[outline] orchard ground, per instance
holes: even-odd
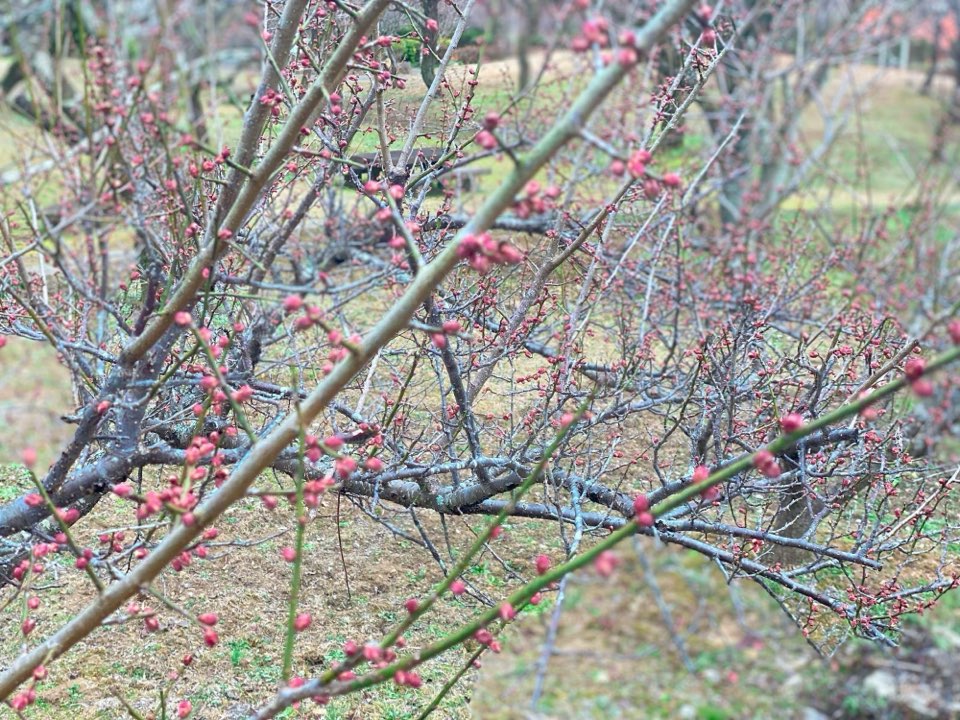
[[[447,697],[435,717],[550,718],[688,717],[693,718],[797,717],[822,694],[839,693],[830,676],[846,663],[858,662],[860,650],[855,642],[830,661],[819,658],[770,598],[752,584],[726,585],[720,572],[701,557],[643,542],[620,550],[621,566],[610,580],[582,572],[568,582],[563,618],[536,714],[529,710],[538,660],[555,595],[524,615],[505,633],[503,654],[484,656],[483,664]],[[161,690],[167,689],[171,702],[189,696],[198,718],[237,718],[277,687],[282,647],[281,618],[267,614],[285,606],[290,570],[279,554],[294,532],[290,514],[268,512],[252,499],[226,514],[209,560],[197,560],[183,573],[165,573],[159,582],[162,592],[188,612],[218,612],[219,645],[205,649],[197,629],[171,611],[163,611],[160,631],[148,634],[139,620],[109,625],[51,666],[51,679],[27,717],[80,720],[125,716],[116,691],[142,712],[156,708]],[[296,651],[296,671],[307,676],[341,658],[343,641],[377,637],[404,613],[403,601],[442,575],[426,550],[373,522],[347,501],[328,496],[308,530],[301,608],[315,617],[312,626],[300,635]],[[830,83],[849,83],[863,91],[861,119],[845,130],[814,188],[788,200],[789,210],[825,208],[839,215],[859,204],[909,203],[913,179],[909,162],[929,152],[931,120],[941,109],[936,90],[930,99],[919,95],[920,73],[888,70],[876,81],[877,68],[858,66],[836,71]],[[72,406],[67,378],[48,349],[12,339],[0,354],[0,424],[18,431],[0,434],[0,460],[18,457],[17,441],[38,447],[41,467],[51,460],[71,431],[52,410]],[[511,576],[530,577],[537,553],[558,554],[556,532],[535,521],[514,520],[466,574],[475,594],[497,601],[512,584]],[[417,692],[386,685],[321,708],[311,703],[284,716],[340,718],[414,718],[444,682],[461,668],[467,655],[458,650],[422,667],[425,687]],[[64,558],[44,575],[48,600],[36,614],[40,634],[80,609],[92,597],[86,583]],[[477,598],[447,599],[406,638],[409,648],[428,644],[480,609]],[[481,110],[505,100],[515,70],[510,60],[485,64],[481,72]],[[949,598],[916,626],[941,639],[960,635],[958,601]],[[111,497],[109,511],[81,524],[86,541],[96,547],[97,535],[129,521]],[[447,517],[446,529],[452,548],[464,548],[486,521],[478,517]],[[26,487],[22,468],[11,462],[0,468],[0,494],[13,497]],[[853,718],[883,702],[853,689],[836,705]],[[397,532],[419,537],[408,512],[382,507],[383,516]],[[16,626],[0,627],[3,659],[18,654],[20,636]],[[26,121],[3,114],[0,129],[7,138],[34,132]],[[490,171],[473,191],[493,187],[508,165],[489,160]],[[439,519],[427,512],[416,517],[435,536],[443,536]],[[403,99],[414,106],[422,89],[412,76]],[[802,128],[812,137],[823,129],[811,109]],[[223,109],[225,141],[237,123],[233,110]],[[647,554],[659,591],[651,585],[637,553]],[[672,628],[654,600],[658,593],[668,600]],[[16,142],[0,150],[0,167],[12,161]],[[698,143],[696,116],[691,115],[686,143]],[[670,151],[668,162],[682,167],[684,149]],[[197,657],[185,670],[180,659],[189,652]],[[559,55],[559,72],[570,58]],[[0,706],[0,719],[13,714]]]

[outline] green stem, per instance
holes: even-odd
[[[295,477],[296,493],[295,519],[296,523],[295,542],[294,548],[295,552],[291,579],[290,598],[288,606],[286,634],[284,643],[282,677],[284,682],[288,681],[291,675],[293,660],[293,653],[296,630],[295,625],[299,600],[299,596],[302,574],[302,559],[305,529],[305,523],[301,521],[305,508],[303,500],[304,490],[305,449],[306,443],[304,426],[301,422],[299,444],[299,459],[297,472]],[[295,411],[299,417],[299,403]],[[296,387],[295,380],[292,387]]]

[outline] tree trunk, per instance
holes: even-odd
[[[437,55],[439,34],[439,25],[437,30],[431,30],[424,24],[421,28],[421,33],[425,40],[425,48],[429,50],[429,54],[421,55],[420,62],[421,78],[428,89],[432,84],[439,66]],[[422,0],[421,4],[425,17],[439,23],[439,17],[438,0]]]
[[[529,53],[533,41],[537,33],[539,24],[539,12],[538,3],[532,0],[523,0],[523,26],[517,44],[518,76],[518,91],[522,92],[529,85],[531,73]]]

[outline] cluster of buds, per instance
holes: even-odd
[[[321,309],[313,305],[305,304],[301,296],[292,294],[284,298],[282,305],[283,309],[287,314],[291,314],[303,309],[305,313],[294,320],[294,326],[296,330],[306,330],[319,322],[324,318]]]
[[[201,172],[206,173],[211,173],[216,169],[217,165],[212,159],[203,159],[199,165],[192,161],[188,166],[188,172],[192,178],[196,178],[200,176]]]
[[[60,532],[54,536],[53,542],[42,542],[33,546],[29,557],[22,560],[14,567],[11,574],[15,580],[22,581],[29,573],[39,577],[46,570],[45,565],[42,561],[47,555],[62,552],[67,549],[67,538],[64,533]],[[39,606],[39,598],[32,598],[28,603],[31,610]],[[88,557],[92,558],[92,551]]]
[[[66,524],[71,525],[79,519],[80,515],[78,508],[55,508],[54,513],[57,519]],[[38,507],[46,503],[44,499],[39,493],[29,493],[24,498],[25,504],[30,507]]]
[[[310,480],[304,483],[303,492],[303,504],[309,508],[316,508],[319,504],[320,496],[335,484],[334,475],[328,474],[321,478]],[[277,497],[273,495],[263,495],[262,500],[263,505],[269,510],[275,509],[278,503]],[[282,554],[289,563],[295,559],[295,553],[292,548],[285,548]],[[291,493],[286,496],[289,505],[295,506],[297,498],[296,494]]]
[[[904,371],[914,393],[921,397],[928,397],[932,395],[934,390],[932,382],[923,376],[926,370],[926,362],[923,358],[915,357],[909,359],[905,364]]]
[[[321,441],[316,435],[305,435],[305,447],[306,445],[305,457],[311,462],[317,462],[324,454],[334,456],[343,444],[343,439],[337,435],[332,435]]]
[[[782,430],[786,433],[792,433],[797,431],[804,426],[804,417],[798,413],[788,413],[780,418],[779,423]]]
[[[711,6],[704,4],[697,10],[697,14],[702,23],[706,26],[702,32],[700,38],[701,47],[706,48],[715,48],[717,37],[715,29],[708,25],[713,15],[713,9]]]
[[[635,522],[641,527],[649,527],[653,526],[655,519],[653,515],[650,511],[650,507],[649,500],[645,493],[635,497],[633,504]]]
[[[960,318],[949,322],[947,327],[949,336],[950,336],[952,342],[956,345],[960,345]]]
[[[493,132],[500,124],[501,120],[500,115],[492,111],[485,115],[483,122],[483,129],[477,133],[474,139],[479,146],[486,150],[494,150],[499,144],[497,139]]]
[[[37,693],[35,688],[32,686],[24,691],[19,693],[11,698],[9,701],[10,708],[19,714],[25,710],[37,700]],[[34,671],[35,677],[37,671],[44,666],[40,666]],[[47,672],[44,669],[44,677]]]
[[[399,686],[405,686],[417,689],[422,686],[422,680],[418,673],[411,671],[398,670],[393,677],[395,683]]]
[[[538,181],[530,180],[524,188],[525,195],[515,202],[513,208],[515,214],[520,218],[525,219],[534,214],[542,214],[555,207],[555,201],[561,194],[560,188],[556,186],[550,186],[543,191]]]
[[[405,190],[403,186],[399,184],[386,185],[385,183],[371,179],[366,181],[363,186],[364,193],[368,195],[375,195],[386,189],[387,194],[395,201],[399,202],[405,196]],[[382,220],[390,218],[390,210],[388,208],[384,218],[379,218]]]
[[[488,648],[495,653],[498,653],[502,650],[499,641],[495,640],[491,632],[485,628],[479,628],[474,634],[474,639],[480,644]]]
[[[613,574],[620,563],[620,559],[611,550],[603,550],[594,560],[594,569],[601,577],[608,578]]]
[[[396,652],[390,648],[383,648],[373,643],[368,643],[361,647],[354,640],[349,640],[344,643],[343,650],[348,661],[352,660],[361,659],[379,670],[398,659]],[[350,671],[345,671],[337,677],[343,681],[352,679],[356,676]],[[399,639],[397,644],[401,644]]]
[[[101,544],[109,546],[109,550],[115,553],[119,553],[123,551],[126,536],[124,532],[120,531],[112,533],[102,533],[98,535],[98,539]]]
[[[457,335],[463,330],[458,321],[452,319],[443,322],[441,328],[441,332],[433,332],[430,336],[431,342],[437,349],[443,349],[447,344],[447,335]]]
[[[753,456],[753,465],[761,474],[768,478],[776,478],[781,474],[781,470],[773,454],[765,449],[761,449]]]
[[[151,490],[146,493],[142,501],[138,506],[136,512],[136,518],[141,521],[158,513],[164,508],[167,503],[177,503],[178,507],[187,513],[196,505],[196,497],[191,493],[184,493],[178,488],[172,485],[159,492]]]
[[[336,117],[342,114],[343,110],[341,105],[342,99],[341,94],[334,92],[329,97],[330,106],[329,107],[329,112],[332,116]]]
[[[710,475],[710,471],[708,467],[701,465],[695,468],[692,474],[691,481],[694,485],[702,483],[708,479]],[[706,502],[713,502],[720,496],[720,489],[718,485],[714,484],[706,488],[701,491],[701,498]]]
[[[28,559],[23,559],[14,567],[11,573],[12,577],[17,581],[21,581],[28,573],[32,573],[36,575],[40,575],[44,572],[45,568],[44,564],[40,563],[33,563]]]
[[[682,180],[676,172],[667,172],[658,178],[650,174],[647,167],[653,160],[651,153],[644,149],[638,149],[632,153],[626,161],[619,159],[614,159],[610,166],[610,173],[616,177],[621,177],[628,173],[635,180],[643,179],[642,189],[645,196],[652,201],[660,196],[662,188],[675,189],[682,187]]]
[[[581,26],[579,35],[573,38],[571,45],[571,49],[576,52],[586,52],[594,44],[602,48],[609,44],[609,25],[606,19],[602,17],[584,20]]]
[[[456,252],[459,258],[467,260],[471,267],[482,275],[488,273],[494,264],[518,264],[524,259],[524,255],[513,245],[505,241],[496,241],[486,232],[479,235],[466,234],[460,239]]]
[[[324,326],[324,314],[317,306],[305,304],[299,295],[288,295],[283,302],[283,309],[289,314],[303,309],[303,314],[297,317],[294,323],[295,329],[301,331],[306,330],[316,325]],[[362,342],[362,337],[354,332],[348,339],[338,330],[332,329],[327,332],[328,340],[332,347],[327,360],[320,368],[325,375],[331,372],[335,364],[346,357],[348,353]]]
[[[279,116],[280,112],[280,107],[284,100],[283,95],[276,90],[271,88],[268,88],[259,99],[259,103],[264,106],[269,107],[271,116],[275,118]]]
[[[611,45],[609,29],[609,25],[606,19],[602,17],[584,20],[581,25],[580,32],[571,42],[571,49],[575,52],[581,53],[586,52],[593,46],[603,49],[602,56],[603,65],[608,65],[615,60],[624,69],[631,69],[638,61],[640,56],[636,44],[636,35],[631,31],[621,32],[617,39],[617,45],[615,49],[609,49]]]
[[[625,168],[635,180],[644,176],[647,171],[646,165],[650,163],[652,159],[651,153],[644,149],[639,149],[631,154],[625,166]]]

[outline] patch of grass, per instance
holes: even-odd
[[[80,707],[84,700],[83,694],[78,684],[74,683],[67,687],[67,699],[64,705],[69,708],[75,708]]]
[[[244,639],[230,639],[227,643],[230,653],[230,658],[231,664],[235,667],[239,667],[243,659],[250,649],[249,643]]]
[[[7,465],[0,465],[0,502],[7,502],[16,498],[31,488],[32,484],[29,480],[29,476],[24,466],[17,463],[12,463]]]

